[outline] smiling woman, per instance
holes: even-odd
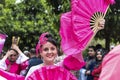
[[[36,50],[41,56],[43,60],[43,64],[38,65],[31,68],[28,73],[25,80],[49,80],[47,79],[52,80],[77,80],[76,77],[71,74],[66,68],[61,65],[58,65],[54,64],[54,62],[58,54],[58,50],[57,45],[55,40],[52,36],[51,34],[47,33],[43,33],[40,37],[37,45]]]
[[[45,42],[47,43],[42,46],[41,57],[42,57],[44,61],[44,65],[53,65],[54,64],[54,60],[57,56],[57,51],[58,53],[56,46],[49,42]]]

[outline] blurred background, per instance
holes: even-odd
[[[23,49],[27,47],[35,47],[38,40],[39,36],[42,32],[49,32],[54,35],[54,36],[59,44],[60,42],[59,30],[60,24],[60,15],[65,12],[70,11],[70,0],[0,0],[0,32],[3,33],[7,34],[8,36],[5,43],[4,49],[6,49],[10,47],[12,42],[12,36],[19,36],[20,38],[19,46]],[[98,32],[91,44],[93,44],[95,45],[99,43],[103,46],[108,50],[109,50],[111,45],[115,45],[119,44],[120,40],[120,0],[116,0],[116,4],[115,4],[111,6],[110,7],[105,18],[106,20],[105,29]]]

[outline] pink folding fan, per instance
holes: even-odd
[[[74,76],[72,75],[74,74],[72,74],[67,70],[59,66],[53,66],[55,65],[51,66],[47,66],[40,68],[35,71],[29,76],[28,77],[26,80],[76,80],[78,79]]]
[[[61,19],[60,35],[61,37],[61,47],[63,51],[69,58],[74,59],[70,57],[78,58],[79,61],[83,63],[83,57],[79,58],[82,54],[80,56],[79,52],[80,54],[85,48],[94,36],[98,31],[99,29],[98,24],[100,20],[104,18],[107,11],[107,8],[108,10],[110,4],[114,3],[114,0],[71,0],[71,12],[62,14]],[[68,59],[65,59],[65,63],[67,63],[68,65],[72,65],[66,60]]]
[[[3,48],[6,37],[6,35],[2,34],[0,34],[0,54],[2,50],[2,48]]]

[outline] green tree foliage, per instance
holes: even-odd
[[[4,32],[8,35],[7,42],[6,40],[5,46],[8,47],[11,45],[11,40],[12,36],[20,36],[20,41],[19,45],[23,48],[24,46],[35,47],[36,43],[38,40],[39,35],[43,32],[49,32],[54,35],[54,36],[57,40],[59,44],[60,40],[59,33],[60,21],[59,23],[61,13],[63,13],[69,11],[70,11],[70,0],[24,0],[20,3],[16,3],[15,4],[16,0],[0,0],[0,30]],[[120,0],[116,0],[116,4],[111,6],[106,16],[106,25],[104,30],[100,31],[97,35],[96,39],[98,38],[105,39],[106,41],[106,47],[108,50],[111,41],[112,42],[119,42],[120,40],[120,32],[119,34],[120,28],[120,7]]]
[[[60,41],[59,32],[59,26],[60,26],[59,22],[59,18],[61,14],[59,13],[66,12],[64,11],[68,10],[67,8],[69,8],[69,0],[67,1],[63,0],[52,1],[54,0],[24,0],[20,3],[15,3],[15,0],[2,0],[0,6],[0,30],[4,32],[8,35],[7,42],[6,40],[5,46],[9,47],[11,44],[12,36],[20,36],[20,41],[19,46],[23,48],[24,46],[35,47],[36,43],[38,40],[39,35],[43,32],[49,32],[54,35],[58,42]],[[66,10],[64,9],[66,8],[62,8],[67,4],[68,7],[67,6]]]

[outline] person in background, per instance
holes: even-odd
[[[103,49],[102,45],[98,43],[99,44],[96,44],[95,48],[96,46],[96,50],[101,49]]]
[[[66,56],[67,55],[63,54],[62,55],[57,57],[54,62],[56,63],[54,64],[56,64],[63,61]]]
[[[86,63],[85,69],[86,69],[85,75],[87,76],[87,80],[93,80],[93,75],[92,77],[91,73],[94,68],[95,64],[95,59],[96,51],[96,47],[94,46],[89,46],[88,49],[88,57],[85,59]]]
[[[30,52],[27,50],[26,50],[22,53],[25,53],[23,54],[29,58],[28,60],[29,62],[30,56]],[[20,76],[21,75],[25,76],[26,74],[26,72],[28,67],[27,65],[26,69],[25,69],[20,72]]]
[[[41,58],[36,57],[36,52],[35,48],[31,48],[30,51],[30,58],[28,62],[29,62],[28,69],[27,67],[26,73],[27,75],[27,73],[32,66],[40,65],[40,64],[44,62],[40,59]]]
[[[95,64],[95,60],[96,50],[95,46],[89,46],[88,49],[88,55],[85,59],[86,64],[81,70],[80,68],[80,73],[79,80],[93,80],[93,75],[92,77],[91,73],[94,68]]]
[[[25,69],[28,65],[28,61],[27,63],[28,57],[24,55],[17,45],[13,44],[12,46],[13,47],[9,49],[6,54],[3,58],[4,59],[0,60],[0,69],[4,70],[8,72],[13,73],[20,74],[21,70]]]
[[[102,67],[102,63],[101,65],[104,55],[106,54],[103,52],[106,52],[102,50],[104,49],[99,49],[97,50],[96,51],[96,61],[95,66],[92,72],[92,76],[95,78],[92,80],[98,80],[99,76],[101,72]]]
[[[23,53],[29,58],[30,58],[30,52],[27,50],[26,49]]]

